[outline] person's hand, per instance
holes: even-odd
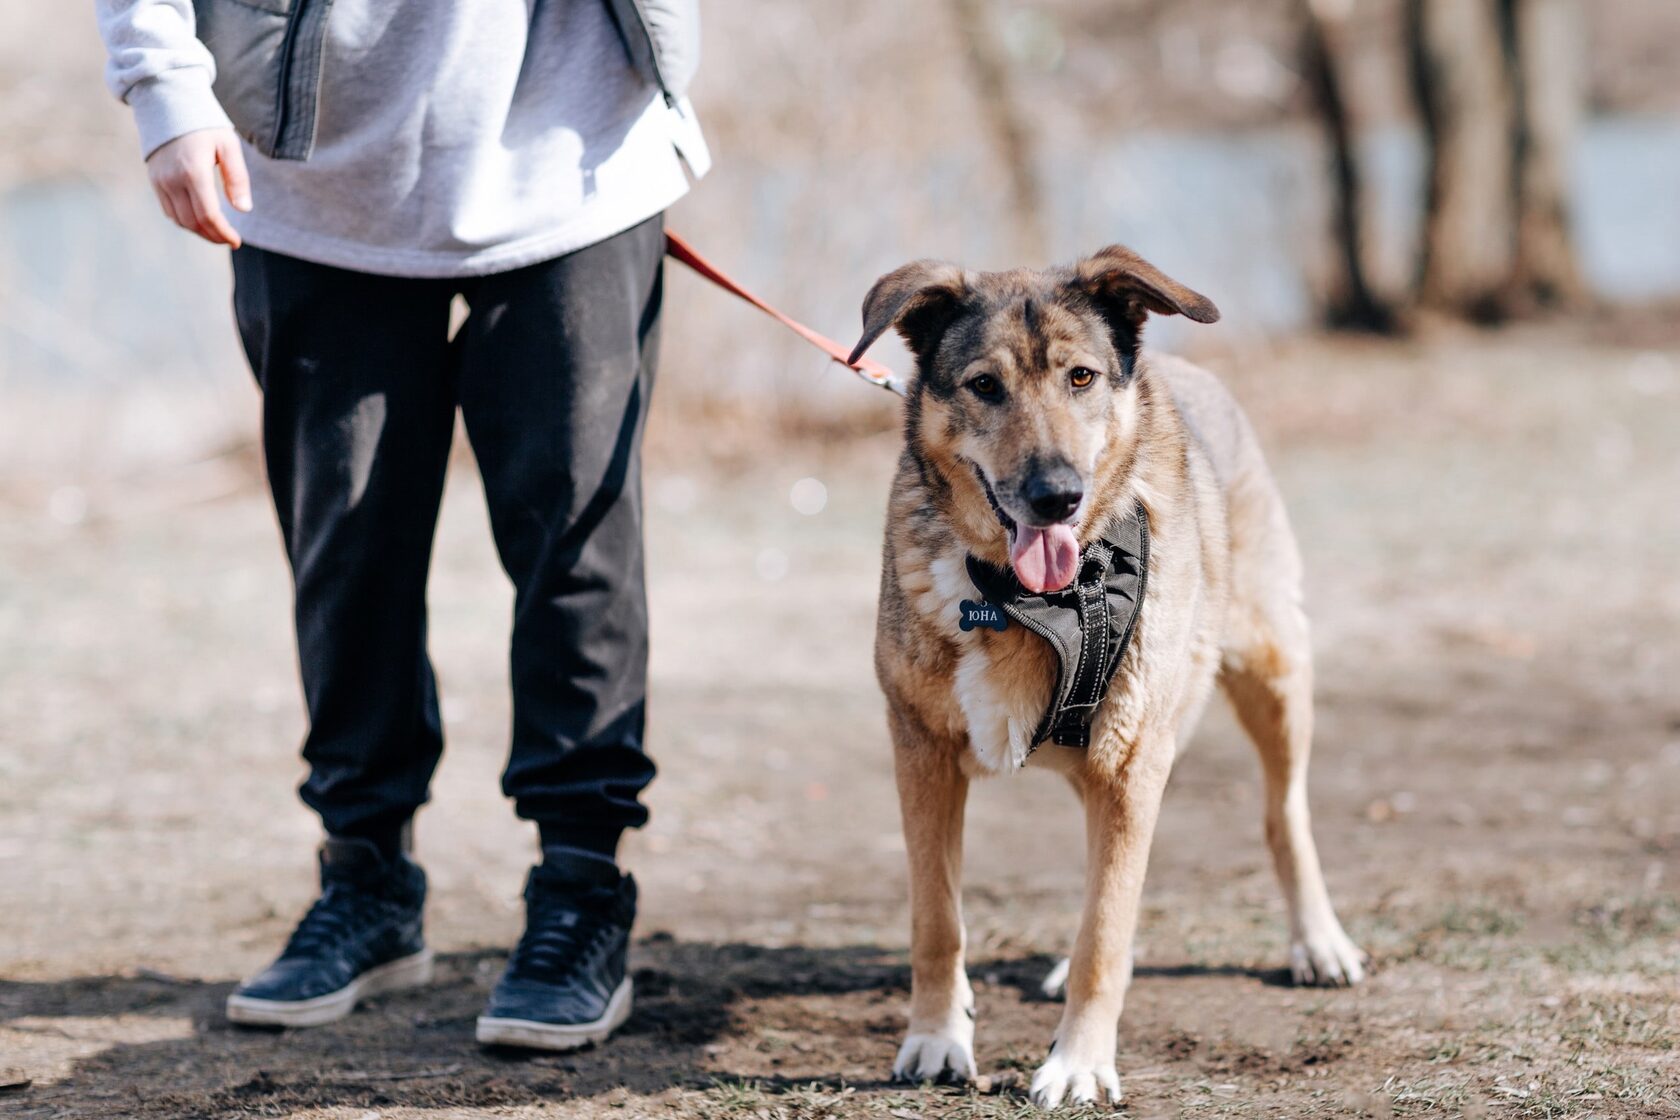
[[[251,210],[249,179],[237,134],[230,128],[211,128],[187,133],[157,148],[146,160],[149,178],[166,215],[183,229],[193,232],[212,243],[238,248],[242,240],[224,216],[216,185],[218,177],[230,203],[242,212]]]

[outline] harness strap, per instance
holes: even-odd
[[[1110,549],[1100,544],[1097,577],[1076,585],[1080,644],[1070,689],[1052,711],[1049,737],[1060,745],[1086,747],[1089,743],[1089,725],[1094,716],[1094,710],[1106,692],[1107,679],[1104,672],[1108,662],[1108,650],[1111,639],[1111,614],[1108,590],[1102,576],[1106,574]]]
[[[997,568],[970,556],[967,563],[972,582],[986,600],[1001,609],[1010,619],[1044,639],[1057,657],[1057,677],[1049,705],[1033,734],[1032,748],[1047,740],[1069,747],[1088,748],[1091,726],[1132,637],[1147,587],[1148,533],[1146,513],[1140,502],[1131,515],[1084,548],[1075,584],[1060,591],[1034,595],[1022,588],[1011,570]]]

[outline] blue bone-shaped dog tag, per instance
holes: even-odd
[[[1004,632],[1008,625],[1007,617],[1000,608],[989,603],[964,600],[960,604],[960,615],[959,626],[961,631],[968,632],[978,627],[991,629],[998,632]]]

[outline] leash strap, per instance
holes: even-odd
[[[904,384],[894,372],[880,363],[862,356],[855,364],[848,361],[849,351],[836,342],[778,310],[725,274],[676,233],[666,231],[666,253],[704,278],[773,318],[823,352],[834,361],[848,368],[870,383],[905,396]]]

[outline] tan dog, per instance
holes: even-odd
[[[1265,830],[1290,914],[1292,975],[1298,983],[1337,985],[1361,980],[1363,955],[1342,930],[1327,895],[1310,827],[1305,784],[1313,721],[1309,631],[1301,606],[1301,564],[1282,501],[1245,416],[1213,376],[1181,360],[1142,354],[1139,334],[1148,312],[1216,321],[1213,304],[1117,245],[1067,269],[976,274],[940,262],[913,262],[879,279],[863,304],[864,332],[853,358],[891,327],[902,333],[918,363],[905,414],[905,446],[890,495],[875,662],[888,704],[911,881],[913,990],[909,1029],[894,1075],[916,1079],[973,1077],[973,999],[965,971],[959,882],[965,801],[970,778],[1036,765],[1062,772],[1083,802],[1087,824],[1086,899],[1066,975],[1066,1006],[1049,1055],[1031,1083],[1039,1105],[1119,1099],[1116,1041],[1149,849],[1168,773],[1217,679],[1259,751],[1265,782]],[[958,629],[961,602],[981,598],[967,564],[971,557],[1015,579],[1024,593],[1055,592],[1076,580],[1090,543],[1140,508],[1144,511],[1146,587],[1125,652],[1080,747],[1033,743],[1058,683],[1058,659],[1046,640],[1026,627]]]

